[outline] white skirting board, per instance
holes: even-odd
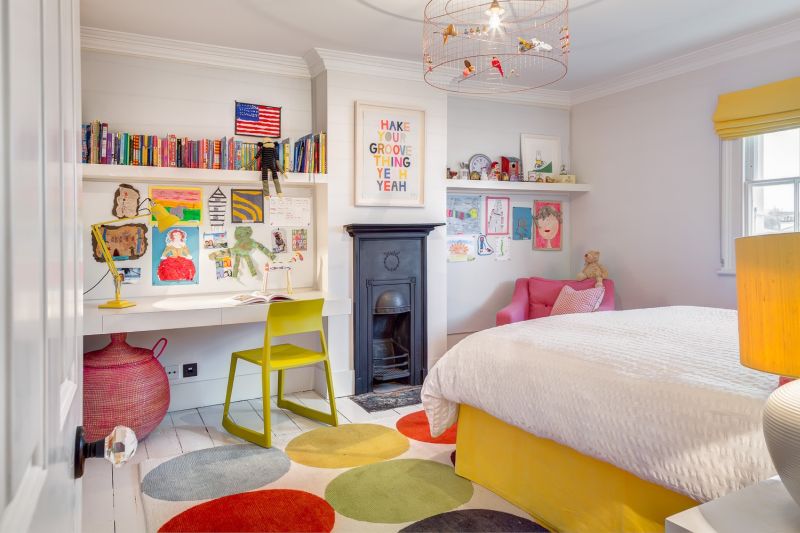
[[[224,403],[228,377],[170,384],[170,402],[169,411],[177,411]],[[250,372],[245,373],[237,372],[233,390],[232,401],[238,401],[262,397],[261,380],[260,372]],[[285,394],[311,390],[314,386],[314,368],[309,367],[286,370],[284,388]],[[270,396],[277,395],[277,372],[273,372],[270,381]]]
[[[333,381],[333,386],[336,398],[341,397],[350,396],[354,394],[354,370],[344,370],[338,371],[334,370],[332,373]],[[314,367],[314,379],[313,390],[326,399],[328,398],[326,380],[324,368],[320,363]]]

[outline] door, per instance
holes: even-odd
[[[74,435],[81,418],[81,341],[82,287],[80,257],[80,231],[77,214],[80,182],[80,135],[79,24],[77,0],[4,0],[0,16],[0,179],[0,400],[0,528],[1,532],[44,531],[80,531],[80,486],[73,476]]]

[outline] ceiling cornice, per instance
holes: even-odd
[[[800,19],[794,19],[785,23],[748,34],[661,62],[651,66],[622,75],[608,81],[596,83],[570,92],[571,105],[578,104],[676,76],[708,67],[745,56],[766,51],[770,49],[800,41]]]
[[[88,27],[81,27],[81,49],[131,56],[154,58],[196,64],[266,73],[298,78],[309,78],[309,72],[303,58],[263,52],[198,43]]]

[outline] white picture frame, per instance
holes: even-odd
[[[356,102],[355,109],[355,206],[424,207],[425,169],[424,159],[425,135],[425,110],[392,105]]]
[[[561,138],[559,137],[535,134],[521,134],[520,139],[520,151],[521,155],[523,176],[529,178],[529,181],[535,181],[535,175],[540,174],[543,179],[550,177],[554,177],[559,174],[561,165]],[[544,168],[537,170],[536,160],[538,159],[544,162]],[[533,175],[529,174],[533,171]]]

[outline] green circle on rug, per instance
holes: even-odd
[[[141,485],[142,492],[153,498],[170,501],[186,501],[216,498],[259,488],[280,478],[289,470],[290,462],[283,452],[275,448],[266,449],[252,444],[223,446],[199,450],[180,455],[159,465],[145,475]]]
[[[328,484],[324,497],[338,513],[356,520],[375,523],[399,523],[415,521],[452,510],[470,500],[473,494],[473,486],[471,482],[456,475],[452,467],[435,461],[416,459],[398,459],[359,467],[343,473]]]
[[[323,427],[305,433],[292,440],[284,449],[291,460],[304,465],[322,468],[347,468],[375,463],[397,457],[409,449],[409,440],[394,429],[375,424],[347,424],[336,427]]]

